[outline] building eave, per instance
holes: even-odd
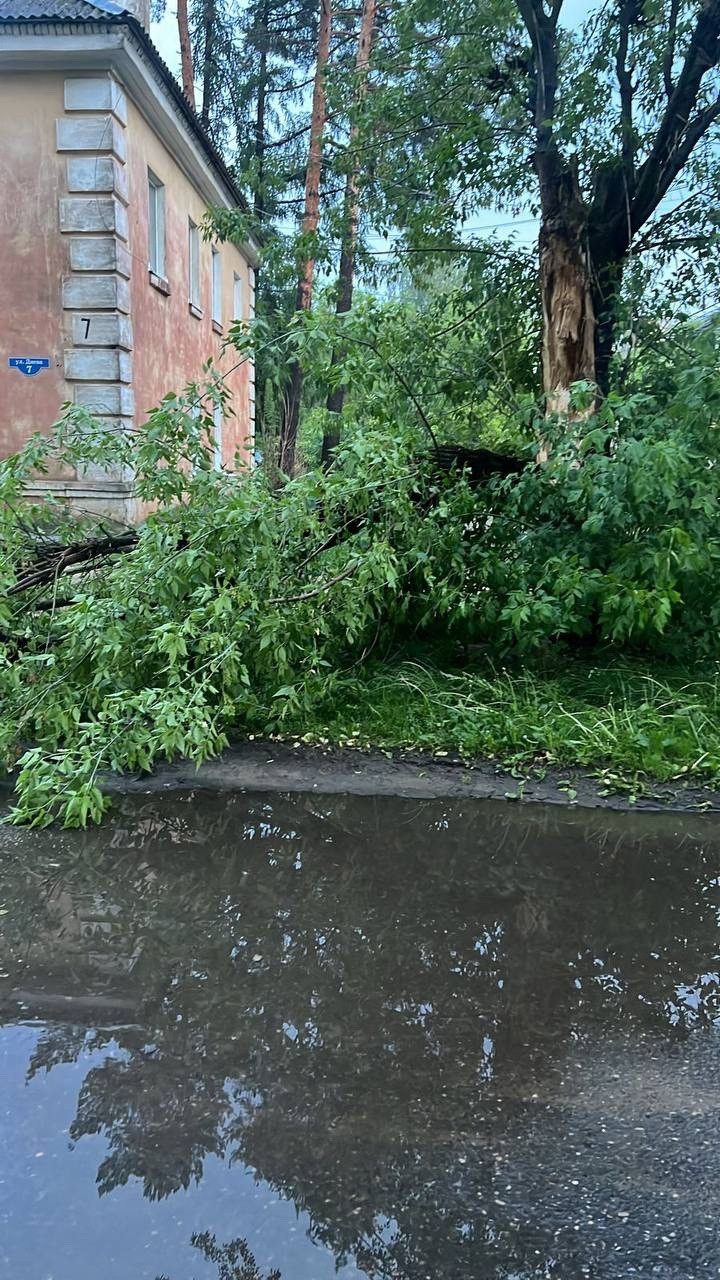
[[[209,206],[248,210],[247,203],[187,99],[141,25],[128,14],[102,21],[18,20],[0,19],[0,70],[109,70],[125,85],[132,100]],[[259,243],[251,236],[239,245],[251,265],[257,267],[260,257]]]

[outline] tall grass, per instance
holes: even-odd
[[[341,744],[454,753],[466,759],[492,759],[509,768],[526,769],[553,765],[586,767],[612,784],[635,786],[646,778],[664,782],[680,779],[720,784],[720,672],[715,665],[697,672],[669,669],[656,674],[645,667],[616,663],[604,666],[563,659],[560,669],[537,672],[491,668],[440,670],[415,660],[377,666],[345,678],[334,690],[332,712],[302,726],[304,736]]]

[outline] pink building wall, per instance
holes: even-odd
[[[234,318],[235,278],[239,278],[243,318],[252,316],[255,277],[245,254],[234,244],[218,245],[222,266],[222,325],[213,325],[211,310],[211,245],[200,242],[200,316],[189,307],[188,219],[202,225],[208,203],[139,109],[115,72],[4,71],[0,75],[0,226],[3,248],[0,264],[0,457],[18,450],[33,431],[49,432],[65,401],[85,405],[111,430],[139,424],[168,391],[182,391],[188,382],[203,379],[203,365],[209,358],[225,375],[234,414],[221,424],[222,464],[231,468],[238,450],[248,456],[252,449],[253,368],[222,345]],[[137,519],[128,478],[88,472],[81,477],[38,479],[37,494],[49,490],[86,508]],[[148,268],[148,168],[165,186],[165,288],[154,287]],[[9,357],[47,357],[50,366],[29,378],[7,365]]]
[[[231,467],[237,449],[247,455],[252,426],[250,419],[250,367],[246,362],[235,368],[240,358],[235,349],[222,350],[233,320],[234,276],[240,277],[244,320],[249,318],[252,295],[252,276],[247,262],[237,247],[227,243],[217,246],[222,263],[222,333],[213,326],[211,302],[211,245],[200,238],[200,318],[191,312],[189,302],[189,218],[200,227],[207,211],[201,198],[132,103],[128,103],[129,241],[132,257],[131,296],[134,343],[134,386],[137,421],[143,421],[147,412],[170,390],[180,391],[188,381],[202,378],[202,366],[210,357],[224,375],[234,414],[222,424],[222,465]],[[149,226],[148,169],[165,185],[165,270],[170,294],[154,287],[149,278]]]
[[[62,189],[63,160],[56,150],[55,121],[63,109],[63,78],[59,74],[0,74],[0,347],[0,456],[4,457],[20,448],[31,432],[49,429],[68,393],[63,367],[63,319],[60,282],[68,267],[67,246],[59,232],[57,200]],[[50,369],[28,378],[8,366],[8,358],[15,356],[49,357]]]

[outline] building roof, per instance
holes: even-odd
[[[15,0],[0,0],[0,25],[11,25],[28,23],[113,24],[127,26],[132,33],[173,99],[177,108],[238,205],[247,211],[247,203],[219,152],[203,127],[196,113],[144,28],[134,15],[112,0]]]
[[[90,3],[85,0],[0,0],[0,22],[37,21],[102,21],[109,16],[118,17],[124,14],[123,8],[112,0],[100,0],[96,3]]]

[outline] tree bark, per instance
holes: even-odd
[[[188,0],[177,0],[177,17],[181,62],[181,70],[183,91],[194,110],[196,105],[194,79],[194,73],[188,14]]]
[[[610,367],[615,348],[615,341],[619,296],[624,264],[621,260],[596,264],[593,274],[592,298],[595,315],[595,382],[600,396],[605,399],[610,389]]]
[[[254,195],[254,213],[257,220],[261,221],[264,214],[265,139],[265,123],[267,84],[267,48],[263,47],[260,56],[258,76],[258,88],[256,108],[255,143],[256,177]]]
[[[342,243],[339,267],[336,315],[346,314],[352,309],[360,206],[360,157],[353,149],[357,141],[359,130],[357,115],[367,91],[369,61],[372,49],[378,0],[363,0],[356,58],[355,115],[350,131],[349,148],[352,157],[344,194]],[[335,416],[334,426],[324,432],[322,447],[322,465],[328,467],[340,440],[338,420],[343,408],[346,391],[345,385],[340,383],[329,393],[326,409]],[[343,354],[336,349],[333,353],[331,365],[336,367]]]
[[[319,222],[323,142],[327,111],[326,100],[326,75],[330,46],[332,17],[330,0],[320,0],[320,14],[316,66],[313,91],[309,152],[306,173],[304,211],[302,226],[303,237],[315,236]],[[298,310],[311,310],[315,260],[312,252],[305,260],[298,284]]]
[[[539,239],[540,277],[543,317],[543,384],[548,412],[567,411],[569,403],[569,387],[578,380],[595,381],[595,355],[596,319],[592,294],[590,264],[587,240],[587,218],[578,189],[575,173],[565,172],[558,183],[557,203],[552,216],[543,218]]]
[[[266,145],[266,119],[268,80],[268,57],[270,14],[270,0],[264,0],[259,19],[259,29],[255,43],[259,56],[255,126],[255,147],[256,175],[253,202],[255,216],[260,222],[265,212],[265,197],[264,188]]]
[[[215,73],[214,58],[214,51],[216,16],[216,5],[215,0],[205,0],[203,14],[204,47],[203,66],[202,104],[201,121],[205,129],[209,129],[213,94],[213,82]]]
[[[331,0],[320,0],[318,39],[312,106],[309,150],[306,174],[302,233],[307,242],[317,231],[319,223],[323,141],[327,113],[326,100],[326,73],[329,54],[332,21]],[[280,436],[279,465],[282,472],[290,477],[294,473],[303,375],[299,360],[295,359],[291,366],[289,388]],[[315,263],[314,254],[310,248],[302,264],[297,288],[296,311],[307,311],[311,310]]]
[[[570,387],[575,380],[595,381],[595,314],[593,305],[588,240],[588,212],[581,196],[576,169],[560,153],[553,130],[557,89],[557,19],[561,8],[557,2],[549,13],[541,0],[518,0],[518,7],[527,29],[532,49],[531,91],[528,103],[535,125],[535,148],[532,160],[540,190],[541,226],[539,237],[539,266],[543,319],[542,353],[543,385],[547,412],[565,411],[568,407]]]
[[[258,78],[258,91],[256,107],[255,140],[256,175],[253,196],[253,212],[261,230],[265,211],[265,194],[264,190],[265,168],[265,121],[267,94],[267,67],[268,57],[266,43],[261,50]],[[265,387],[259,378],[256,385],[255,416],[255,434],[263,437],[265,413]],[[259,289],[261,265],[255,267],[255,289],[257,298]],[[265,24],[265,41],[267,30],[268,5],[264,8]]]

